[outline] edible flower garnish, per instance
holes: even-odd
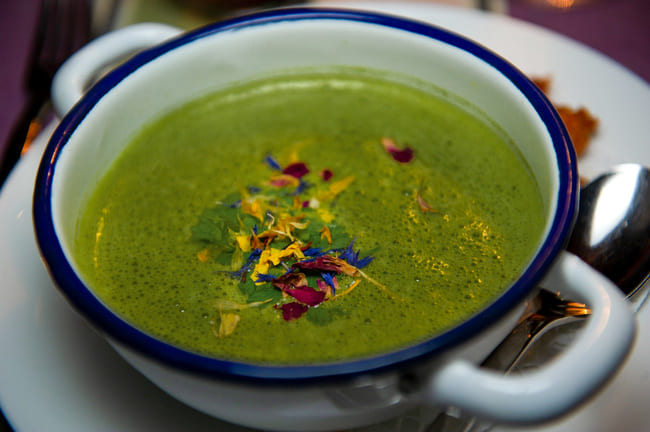
[[[271,155],[267,155],[264,160],[271,168],[278,171],[282,171],[282,169],[280,165]]]
[[[330,295],[335,295],[339,287],[337,278],[329,273],[320,273],[323,279],[324,287],[318,286],[325,291],[329,291]],[[318,282],[322,281],[318,278]]]
[[[438,211],[422,198],[422,197],[418,190],[416,193],[416,198],[419,206],[422,212],[427,212],[438,213]]]
[[[396,161],[402,163],[406,163],[410,162],[413,158],[414,154],[413,149],[406,147],[402,149],[398,148],[395,142],[392,138],[385,137],[381,139],[381,141],[384,148]]]
[[[309,307],[305,305],[296,302],[293,302],[280,305],[275,305],[274,308],[282,310],[283,319],[286,321],[290,321],[301,317],[308,311]]]
[[[322,169],[320,173],[321,178],[326,182],[330,180],[333,176],[333,172],[329,169]]]
[[[310,172],[306,165],[302,162],[297,162],[289,165],[282,170],[283,174],[287,174],[296,178],[301,178]]]
[[[320,304],[325,300],[326,293],[306,285],[301,287],[295,288],[288,288],[283,291],[288,294],[302,304],[312,307],[318,306]]]
[[[415,192],[416,200],[422,212],[425,213],[429,212],[432,213],[438,213],[440,212],[436,209],[423,198],[423,192],[425,189],[425,185],[423,180],[419,187]]]
[[[270,170],[269,177],[256,185],[240,188],[240,193],[228,197],[214,207],[205,210],[192,230],[192,239],[202,244],[196,257],[202,262],[215,262],[238,281],[239,290],[247,302],[241,303],[228,299],[215,299],[207,302],[219,313],[218,327],[214,325],[212,330],[216,337],[222,338],[232,334],[241,318],[237,311],[273,305],[286,322],[306,316],[312,322],[323,325],[342,313],[337,309],[327,308],[325,303],[346,296],[364,279],[395,297],[382,285],[361,270],[372,262],[373,256],[360,257],[360,251],[354,249],[354,242],[344,227],[336,223],[336,216],[330,203],[355,180],[352,175],[331,183],[332,173],[330,169],[321,169],[312,173],[306,163],[297,161],[297,155],[293,155],[291,163],[284,167],[270,154],[263,159]]]
[[[332,255],[324,255],[314,259],[301,261],[297,262],[292,265],[292,268],[301,270],[327,271],[344,274],[351,276],[359,276],[359,270],[345,261]]]
[[[213,334],[219,338],[222,338],[228,336],[234,332],[238,323],[240,319],[240,315],[233,313],[224,313],[219,310],[220,318],[220,324],[218,330],[215,330],[215,327],[213,325]]]
[[[354,239],[348,247],[339,257],[344,260],[349,264],[359,269],[366,267],[373,259],[373,257],[369,256],[359,260],[359,255],[360,251],[354,251],[353,249],[354,243]]]
[[[319,231],[321,239],[325,239],[329,242],[327,243],[330,244],[332,243],[332,239],[331,232],[328,226],[326,225],[324,225],[322,229]]]

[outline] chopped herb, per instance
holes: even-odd
[[[211,243],[224,247],[232,247],[233,243],[229,232],[239,230],[239,224],[236,217],[238,212],[236,208],[221,205],[217,205],[216,207],[205,209],[199,217],[198,223],[192,227],[192,238],[200,242]]]
[[[282,292],[268,285],[265,285],[260,287],[255,291],[251,293],[248,297],[248,301],[253,303],[258,302],[275,302],[279,301],[282,297]]]
[[[342,309],[338,307],[316,307],[314,308],[309,308],[305,316],[307,320],[311,322],[316,325],[323,326],[328,324],[334,321],[337,317],[345,315]]]

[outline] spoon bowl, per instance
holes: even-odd
[[[579,212],[567,249],[582,259],[616,284],[631,302],[637,311],[647,295],[647,280],[650,273],[650,168],[635,164],[622,164],[596,178],[581,190]]]

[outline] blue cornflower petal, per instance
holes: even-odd
[[[267,155],[264,160],[271,168],[277,170],[281,171],[282,169],[280,165],[272,156],[268,155]]]
[[[332,288],[332,295],[335,295],[336,293],[335,283],[334,283],[332,275],[329,273],[321,273],[321,276],[326,283]]]
[[[270,282],[277,278],[274,275],[270,274],[264,274],[258,273],[257,278],[255,281],[256,283],[265,282]]]
[[[340,254],[339,258],[344,260],[349,264],[356,267],[356,266],[358,259],[358,252],[355,253],[353,249],[354,243],[355,240],[353,239],[350,244],[346,249],[345,251]]]
[[[325,254],[325,252],[323,252],[322,248],[309,248],[305,250],[304,249],[303,254],[306,256],[316,257],[321,256]]]
[[[300,179],[299,184],[293,193],[293,195],[299,195],[305,191],[308,188],[312,186],[311,184]]]
[[[254,261],[258,260],[261,254],[262,250],[260,249],[254,249],[249,256],[246,263],[238,270],[228,273],[234,278],[241,278],[243,274],[249,271],[254,267]]]
[[[367,256],[362,259],[358,260],[356,267],[359,269],[363,268],[370,264],[370,262],[375,258],[371,256]]]

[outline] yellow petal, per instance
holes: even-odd
[[[292,222],[294,221],[288,223],[288,225],[298,229],[304,229],[309,225],[309,221],[303,223],[299,222]]]
[[[231,257],[231,270],[235,271],[239,269],[243,266],[244,262],[243,252],[240,248],[236,248]]]
[[[354,176],[349,176],[341,180],[331,183],[329,189],[331,193],[335,196],[337,195],[344,190],[351,184],[354,179]]]
[[[334,216],[331,212],[326,209],[319,208],[318,210],[317,208],[317,212],[322,221],[326,223],[330,223],[334,221]]]
[[[332,242],[332,238],[330,229],[326,226],[323,226],[323,227],[320,231],[321,236],[320,237],[322,240],[323,238],[327,239],[329,245],[330,244],[331,246]]]
[[[206,263],[209,258],[209,251],[208,247],[197,252],[197,257],[201,262]]]
[[[260,306],[267,303],[273,299],[270,299],[263,301],[247,303],[243,304],[235,302],[229,300],[219,299],[212,299],[205,302],[209,306],[215,307],[219,309],[219,311],[226,311],[241,310]]]
[[[318,200],[321,201],[331,200],[348,187],[354,180],[354,176],[349,176],[347,177],[335,182],[332,182],[329,187],[328,190],[320,192],[317,197]]]
[[[249,235],[237,235],[236,238],[237,244],[238,242],[239,247],[243,252],[247,252],[251,250],[251,240]]]
[[[335,295],[336,296],[332,297],[332,300],[339,298],[351,292],[360,282],[360,281],[361,280],[357,279],[344,291]]]
[[[233,313],[222,313],[221,316],[221,320],[218,332],[218,337],[222,338],[231,335],[235,330],[237,325],[240,320],[240,315]]]
[[[302,251],[301,246],[298,242],[294,242],[288,246],[283,250],[287,252],[287,257],[293,256],[298,259],[304,259],[305,257]]]
[[[271,266],[279,265],[282,260],[286,258],[295,257],[300,260],[305,258],[300,245],[297,241],[282,249],[271,248],[263,250],[259,258],[258,262],[254,268],[252,276],[253,281],[257,280],[259,274],[267,274]],[[266,282],[256,282],[257,285],[261,285]]]
[[[268,274],[269,268],[269,261],[268,257],[270,253],[268,250],[264,250],[260,256],[258,263],[256,264],[252,273],[251,278],[254,281],[258,280],[258,274]],[[258,285],[262,285],[266,282],[255,282],[257,286]]]
[[[296,241],[283,249],[279,249],[271,248],[271,253],[269,257],[269,261],[274,265],[279,265],[283,258],[288,258],[294,256],[299,259],[303,259],[304,255],[298,243]]]
[[[263,222],[264,221],[265,209],[263,208],[262,201],[258,199],[248,200],[241,200],[241,211],[254,217],[258,219]]]

